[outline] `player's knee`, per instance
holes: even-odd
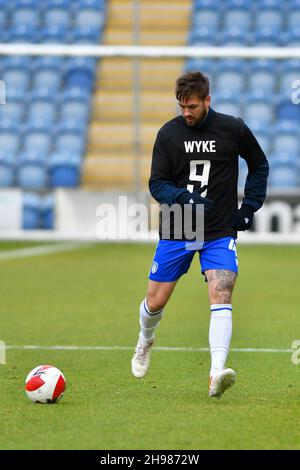
[[[151,312],[156,312],[160,310],[165,307],[166,301],[161,294],[156,294],[148,294],[147,298],[147,302],[148,308],[150,311]]]

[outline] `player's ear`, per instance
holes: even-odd
[[[205,107],[206,106],[210,106],[211,102],[211,97],[209,94],[204,100]]]

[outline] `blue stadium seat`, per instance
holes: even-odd
[[[8,119],[6,119],[0,122],[0,147],[1,151],[13,154],[16,154],[19,148],[20,144],[20,130],[16,122],[12,121]]]
[[[208,29],[209,28],[204,27],[203,28],[195,30],[196,31],[192,30],[189,36],[189,44],[191,44],[195,46],[211,46],[216,44],[218,38],[216,34],[212,32]]]
[[[101,34],[102,31],[100,27],[95,27],[83,26],[72,30],[70,36],[71,40],[78,44],[86,44],[95,43],[95,44],[99,42]]]
[[[300,45],[300,27],[298,26],[299,27],[295,27],[289,31],[288,30],[288,35],[286,40],[285,41],[285,45],[288,46],[295,47],[295,46],[299,47]]]
[[[68,28],[71,24],[70,4],[69,6],[63,1],[55,1],[53,2],[49,2],[47,7],[44,13],[44,23],[46,27],[55,26],[59,27]]]
[[[299,79],[300,61],[299,59],[291,59],[283,62],[279,76],[279,90],[281,95],[286,97],[287,99],[291,99],[291,97],[293,90],[292,86],[293,82]]]
[[[4,9],[0,9],[0,27],[2,30],[6,28],[7,26],[8,21],[8,17],[7,13]]]
[[[270,186],[280,188],[295,188],[299,187],[300,181],[300,173],[299,158],[297,154],[289,152],[282,152],[272,155],[270,158],[270,173],[269,182]]]
[[[228,10],[224,12],[224,28],[225,30],[229,30],[234,26],[238,25],[239,27],[243,29],[244,32],[248,32],[250,30],[252,21],[252,16],[250,12],[246,9],[237,7],[235,8],[228,8]]]
[[[280,121],[273,127],[273,153],[283,153],[298,154],[299,156],[300,150],[300,135],[299,128],[295,122],[287,121]]]
[[[11,19],[11,23],[13,27],[24,26],[26,26],[30,28],[36,28],[39,26],[40,20],[40,14],[36,7],[29,4],[27,6],[25,5],[17,7],[12,13]]]
[[[49,89],[44,87],[39,89],[35,90],[30,94],[28,104],[28,121],[36,121],[43,120],[51,125],[54,121],[56,117],[56,103],[53,98],[53,94],[49,92]]]
[[[233,26],[230,30],[226,30],[219,34],[218,39],[218,44],[228,47],[240,47],[247,46],[250,44],[252,35],[249,33],[243,31],[243,29],[238,26]]]
[[[41,224],[43,229],[52,230],[55,228],[55,206],[53,194],[49,194],[43,197],[41,204]]]
[[[20,43],[24,42],[25,43],[33,43],[37,42],[39,37],[39,33],[38,30],[27,25],[19,25],[14,28],[10,29],[8,32],[7,42]]]
[[[12,153],[0,151],[0,188],[11,187],[14,183],[14,179],[15,157]]]
[[[41,197],[34,193],[23,193],[23,218],[22,225],[24,230],[35,230],[39,228],[40,224],[40,213],[41,201]]]
[[[23,120],[25,109],[23,100],[24,96],[23,92],[16,88],[11,87],[6,89],[6,101],[5,105],[0,105],[0,121],[7,120],[18,124]]]
[[[281,11],[276,8],[270,7],[272,8],[261,8],[256,12],[255,19],[256,29],[261,30],[268,27],[271,31],[278,33],[282,29],[283,23],[283,16]]]
[[[272,103],[272,96],[265,94],[261,93],[259,89],[257,91],[245,94],[244,99],[243,107],[244,107],[243,113],[243,117],[247,124],[251,127],[256,125],[256,123],[260,123],[265,125],[269,125],[272,121],[274,117],[274,113]]]
[[[84,151],[85,143],[85,131],[86,129],[85,124],[80,123],[75,120],[64,120],[57,126],[56,135],[56,149],[58,153],[65,153],[63,152],[71,153],[80,154]]]
[[[30,75],[28,70],[26,69],[14,68],[10,67],[12,68],[6,68],[3,73],[2,77],[5,83],[9,84],[9,86],[18,89],[20,92],[24,92],[28,89],[30,81]]]
[[[78,0],[78,8],[80,9],[89,8],[93,8],[96,10],[103,9],[105,8],[106,0]]]
[[[47,184],[47,168],[44,155],[36,151],[32,151],[30,152],[23,153],[18,157],[18,162],[17,181],[19,186],[24,189],[38,190],[46,188]]]
[[[262,29],[254,31],[253,35],[252,36],[252,45],[254,46],[261,47],[266,46],[264,47],[280,46],[282,41],[280,34],[278,32],[274,31],[269,27],[265,27]]]
[[[192,21],[192,30],[196,31],[198,29],[204,28],[208,28],[210,32],[214,32],[218,31],[220,20],[220,16],[218,10],[215,9],[217,8],[212,8],[208,9],[201,9],[201,10],[194,13]]]
[[[90,95],[85,91],[78,88],[73,88],[63,93],[61,99],[61,103],[60,107],[61,111],[61,120],[74,120],[78,122],[86,123],[89,117],[90,109]]]
[[[218,112],[229,115],[237,117],[241,117],[241,105],[240,101],[235,93],[231,91],[226,91],[217,92],[213,94],[212,101],[212,107]]]
[[[248,75],[249,79],[248,84],[249,91],[260,90],[263,92],[274,92],[277,82],[277,77],[272,70],[265,68],[264,70],[263,68],[254,70],[253,71],[250,67],[250,71]]]
[[[217,92],[229,90],[227,91],[234,91],[237,93],[242,93],[245,83],[244,76],[238,67],[228,67],[222,71],[218,70],[218,73],[216,73],[215,86],[215,91]]]
[[[57,152],[50,157],[49,165],[50,183],[51,187],[74,187],[78,186],[80,182],[81,168],[81,158],[78,153],[62,152]]]
[[[298,8],[290,8],[287,14],[287,29],[290,30],[291,30],[298,27],[300,24],[300,1],[299,4]]]
[[[216,2],[213,0],[194,0],[194,9],[197,10],[201,10],[207,8],[216,8]]]
[[[43,155],[48,153],[52,145],[53,141],[52,131],[51,126],[49,129],[49,123],[45,120],[40,120],[34,121],[28,123],[24,130],[24,137],[23,139],[25,152],[32,151],[38,152]]]
[[[10,69],[16,70],[14,69],[23,70],[21,71],[26,70],[30,71],[32,64],[31,58],[27,56],[6,56],[3,60],[3,70],[12,70]]]
[[[46,27],[40,32],[41,38],[41,42],[46,43],[67,43],[70,37],[70,31],[66,28],[55,25],[51,25],[51,26]]]
[[[215,62],[211,59],[193,58],[191,58],[186,61],[184,68],[187,71],[198,70],[202,72],[212,78],[215,67]]]
[[[39,88],[43,87],[48,89],[48,90],[54,94],[58,92],[61,86],[61,78],[60,73],[54,70],[44,69],[35,72],[33,80],[33,87],[35,88]]]
[[[253,8],[253,4],[247,0],[224,0],[226,1],[222,2],[222,8],[223,8],[228,11],[228,10],[235,9],[243,9],[249,12],[251,12]]]
[[[69,88],[77,87],[78,88],[84,89],[90,92],[92,91],[94,81],[95,65],[95,60],[91,58],[72,58],[67,64],[65,70],[65,79],[66,87]]]
[[[280,101],[279,102],[277,108],[277,118],[280,120],[290,121],[294,121],[299,124],[300,120],[300,108],[299,104],[294,104],[291,100],[285,99]]]
[[[74,23],[75,27],[79,28],[84,27],[99,28],[103,27],[104,21],[104,11],[96,7],[92,5],[80,5],[80,6],[75,15]]]

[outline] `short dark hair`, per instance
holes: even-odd
[[[188,99],[195,94],[201,99],[205,99],[209,94],[209,78],[205,75],[199,71],[188,71],[179,76],[176,82],[175,94],[178,101]]]

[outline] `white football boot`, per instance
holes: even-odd
[[[131,363],[132,367],[132,374],[137,378],[143,378],[146,374],[148,370],[150,362],[150,355],[152,346],[154,341],[152,340],[145,345],[141,341],[140,335],[138,341]]]
[[[233,385],[236,379],[236,374],[234,370],[229,368],[228,368],[226,369],[225,369],[221,372],[213,377],[210,378],[209,391],[209,395],[211,398],[214,397],[221,398],[222,394],[229,388]]]

